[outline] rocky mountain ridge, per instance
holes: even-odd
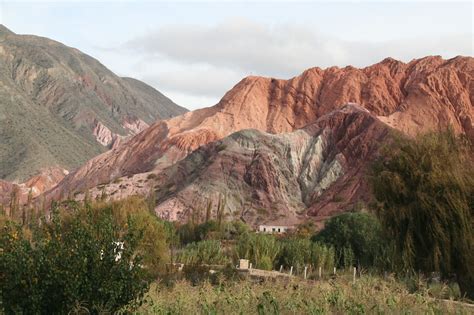
[[[361,104],[359,110],[376,120],[380,129],[391,128],[409,136],[423,132],[451,127],[457,132],[473,138],[474,59],[470,57],[460,57],[444,60],[440,57],[426,57],[405,63],[388,58],[377,64],[361,69],[350,67],[341,68],[333,67],[327,69],[313,68],[290,80],[256,77],[245,78],[226,94],[217,105],[187,113],[168,120],[158,121],[128,141],[126,145],[118,145],[112,150],[96,157],[69,175],[55,188],[47,194],[48,198],[59,198],[72,191],[78,193],[94,187],[101,190],[116,186],[123,186],[117,196],[123,197],[133,193],[155,190],[158,203],[157,212],[173,218],[184,219],[180,214],[192,212],[197,205],[177,193],[170,197],[163,193],[163,187],[177,185],[164,181],[149,187],[147,177],[152,174],[161,178],[174,168],[185,167],[180,161],[187,157],[191,159],[204,146],[223,139],[240,130],[252,129],[271,134],[292,133],[299,134],[306,127],[332,116],[349,103]],[[291,206],[310,215],[324,217],[349,205],[343,203],[336,208],[331,200],[340,199],[331,190],[348,192],[341,195],[352,203],[365,184],[358,173],[363,168],[358,159],[373,142],[378,143],[379,132],[362,136],[351,131],[359,129],[362,122],[356,121],[350,124],[329,124],[335,133],[342,137],[346,134],[352,137],[344,141],[350,149],[339,148],[331,154],[342,154],[345,158],[344,166],[333,168],[333,172],[344,169],[329,186],[324,186],[324,178],[320,177],[320,190],[315,183],[312,189],[319,194],[318,198],[305,196],[302,200],[304,207]],[[215,174],[229,172],[225,169],[206,172],[195,181],[182,180],[198,190],[202,198],[213,199],[209,190],[203,188]],[[260,166],[270,170],[254,177],[269,182],[281,170],[275,160]],[[260,201],[270,198],[270,187],[275,191],[281,191],[271,185],[264,189],[265,194],[259,197]],[[242,155],[220,163],[227,167],[242,160]],[[169,200],[184,203],[183,207],[174,205],[167,210],[165,203]],[[271,208],[272,202],[260,202],[258,207]],[[260,184],[247,176],[253,190]],[[376,151],[374,147],[366,153],[367,160]],[[225,183],[223,190],[232,191],[232,187]],[[273,152],[274,156],[285,159],[280,153]],[[343,163],[336,159],[332,159],[333,163]],[[263,144],[268,140],[262,136]],[[246,161],[246,167],[252,167]]]

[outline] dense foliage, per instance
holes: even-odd
[[[229,262],[229,258],[225,254],[222,249],[220,241],[214,240],[208,240],[189,244],[178,254],[177,260],[181,263],[188,265],[220,265],[225,264]]]
[[[65,314],[75,308],[85,308],[94,313],[105,311],[113,312],[130,303],[137,302],[147,289],[152,276],[160,264],[164,264],[166,257],[161,256],[161,250],[166,248],[159,223],[135,199],[116,204],[81,205],[74,202],[68,202],[59,207],[53,207],[50,221],[44,221],[31,232],[13,221],[7,221],[2,227],[0,238],[0,283],[1,307],[6,314]]]
[[[269,270],[273,268],[275,260],[280,251],[281,245],[273,235],[250,233],[244,233],[238,240],[235,249],[236,257],[244,259],[249,259],[254,268]]]
[[[424,135],[412,140],[399,139],[383,152],[382,158],[375,164],[372,181],[374,194],[378,202],[380,216],[385,230],[396,243],[397,257],[397,266],[401,269],[428,272],[438,271],[446,278],[455,273],[462,291],[474,299],[474,171],[472,158],[473,154],[471,145],[464,139],[456,137],[450,130],[446,132]]]
[[[313,240],[334,246],[336,251],[337,265],[343,267],[347,267],[355,265],[367,268],[378,265],[382,251],[388,245],[383,236],[381,225],[377,218],[372,214],[358,212],[360,213],[346,213],[333,217],[326,222],[324,229],[313,237]]]
[[[334,247],[325,245],[317,242],[313,242],[308,239],[300,238],[290,238],[280,240],[281,245],[281,249],[278,255],[276,264],[282,266],[294,266],[296,271],[300,271],[304,269],[304,267],[311,267],[315,270],[320,267],[325,270],[329,270],[335,266],[335,252]]]
[[[213,219],[209,205],[205,216],[195,214],[187,224],[164,222],[155,217],[153,201],[135,197],[117,202],[105,202],[106,197],[91,203],[88,197],[83,203],[65,201],[45,213],[35,208],[29,197],[28,205],[22,207],[15,197],[6,210],[0,207],[0,313],[50,314],[84,310],[90,313],[113,312],[134,309],[141,303],[151,281],[159,279],[157,283],[166,284],[166,291],[180,285],[179,279],[187,279],[195,286],[206,286],[207,280],[214,284],[233,283],[244,276],[234,268],[239,259],[248,259],[254,268],[287,272],[292,267],[293,275],[303,276],[319,280],[331,278],[336,282],[351,265],[371,272],[394,271],[399,282],[409,278],[407,288],[422,287],[416,277],[406,271],[421,272],[435,280],[440,273],[444,281],[455,277],[463,294],[473,299],[474,256],[473,212],[474,204],[474,170],[471,165],[473,155],[468,143],[448,133],[427,135],[413,140],[396,140],[375,163],[371,179],[376,200],[374,204],[378,216],[356,209],[329,219],[322,230],[318,232],[315,223],[306,222],[287,233],[276,235],[252,232],[242,221],[224,222],[225,199],[219,202],[218,213]],[[305,311],[314,306],[321,311],[362,312],[367,303],[386,311],[401,301],[386,303],[387,299],[375,302],[360,291],[357,298],[366,298],[364,306],[346,290],[347,300],[332,288],[323,297],[309,306],[296,305],[280,296],[274,299],[272,294],[281,294],[278,290],[261,292],[260,296],[247,299],[249,311],[256,306],[258,312],[277,312],[281,309]],[[212,311],[214,305],[220,305],[217,310],[239,311],[239,303],[228,307],[214,302],[205,305],[204,312]],[[158,311],[169,310],[182,305],[165,302],[160,295]],[[232,291],[243,299],[251,295]],[[333,266],[338,268],[337,276],[333,274]]]
[[[204,240],[230,240],[238,238],[242,234],[250,231],[248,226],[244,223],[240,221],[220,222],[210,219],[206,221],[198,224],[191,221],[179,226],[177,230],[181,243],[186,244],[194,242],[198,242]]]

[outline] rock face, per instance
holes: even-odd
[[[67,170],[57,167],[51,167],[49,168],[40,170],[39,173],[22,183],[12,183],[0,180],[0,205],[8,205],[10,201],[14,190],[18,191],[18,201],[23,204],[27,202],[30,194],[32,198],[37,197],[56,186],[69,172]]]
[[[355,105],[347,105],[342,108],[324,116],[311,125],[293,132],[274,135],[256,130],[242,130],[223,139],[201,147],[179,162],[161,172],[153,182],[157,198],[157,213],[164,218],[174,220],[184,220],[195,210],[203,217],[210,200],[214,213],[219,199],[225,203],[227,213],[254,225],[270,222],[288,225],[304,220],[308,215],[323,219],[330,215],[353,208],[358,201],[368,201],[368,189],[363,178],[368,166],[381,144],[386,141],[390,131],[389,127],[367,111]]]
[[[36,197],[44,192],[49,190],[57,185],[63,178],[69,174],[67,170],[57,167],[52,167],[45,169],[41,170],[38,174],[32,177],[25,182],[19,185],[26,194],[31,190],[32,197]]]
[[[94,59],[75,49],[45,38],[26,35],[18,35],[1,26],[0,31],[0,133],[0,179],[23,181],[43,168],[58,165],[70,169],[77,167],[98,154],[103,152],[114,143],[103,133],[109,129],[112,138],[124,137],[133,135],[158,119],[166,119],[187,112],[184,108],[178,106],[159,92],[142,82],[128,78],[120,78]]]
[[[255,77],[245,78],[226,94],[216,106],[198,110],[166,120],[157,122],[122,145],[93,159],[64,179],[58,186],[48,193],[48,198],[56,198],[70,191],[81,191],[98,185],[102,186],[120,177],[127,178],[128,191],[134,193],[147,191],[157,184],[158,213],[182,220],[193,204],[187,196],[199,195],[202,199],[215,199],[213,191],[232,192],[237,188],[224,182],[219,188],[206,183],[214,177],[229,173],[233,165],[245,165],[246,171],[238,170],[238,177],[245,182],[252,191],[241,193],[245,197],[243,203],[254,202],[253,210],[279,208],[275,212],[284,220],[294,220],[306,214],[323,218],[353,204],[367,188],[360,174],[364,171],[362,160],[368,160],[386,133],[386,128],[391,127],[408,135],[452,126],[456,132],[473,136],[474,58],[460,57],[448,60],[437,57],[425,57],[406,64],[392,59],[361,69],[332,67],[327,69],[313,68],[290,80]],[[236,147],[235,142],[248,142],[251,147],[261,142],[262,151],[254,150],[258,155],[253,159],[246,153],[232,155],[226,150],[214,156],[205,154],[206,150],[212,150],[225,136],[222,145]],[[133,183],[134,176],[151,171],[160,178],[158,183],[138,186]],[[294,159],[307,161],[311,168],[296,172]],[[356,113],[346,114],[348,102],[361,104]],[[190,183],[182,194],[178,189],[179,181],[168,182],[174,178],[181,178],[183,183]],[[219,164],[207,166],[194,160],[209,162],[214,158],[222,160]],[[285,147],[285,140],[301,146],[304,158],[294,146]],[[289,176],[292,183],[286,192],[288,185],[283,179]],[[178,168],[185,168],[184,177],[179,177]],[[229,136],[234,132],[246,129],[256,129]],[[202,168],[207,169],[206,176],[197,174]],[[188,164],[176,163],[187,157]],[[172,195],[166,189],[177,190]]]
[[[14,188],[14,184],[12,184],[12,183],[0,180],[0,207],[9,203],[10,199],[10,197]]]

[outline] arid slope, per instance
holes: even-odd
[[[187,112],[159,92],[143,83],[132,79],[118,77],[95,59],[75,49],[46,38],[28,35],[17,35],[0,24],[0,140],[0,179],[23,181],[34,175],[42,169],[58,165],[67,169],[76,168],[91,158],[105,151],[120,138],[136,134],[158,119],[166,119]]]

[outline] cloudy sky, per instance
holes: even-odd
[[[231,87],[248,74],[288,78],[297,75],[307,68],[316,66],[323,67],[352,65],[362,67],[375,63],[389,56],[406,61],[428,55],[441,55],[446,58],[458,55],[473,55],[473,2],[438,2],[420,1],[416,2],[358,1],[341,2],[307,1],[263,1],[257,2],[215,1],[211,2],[189,1],[71,1],[0,2],[0,22],[16,33],[45,36],[77,48],[99,60],[117,74],[141,79],[164,93],[179,104],[191,109],[214,105]]]

